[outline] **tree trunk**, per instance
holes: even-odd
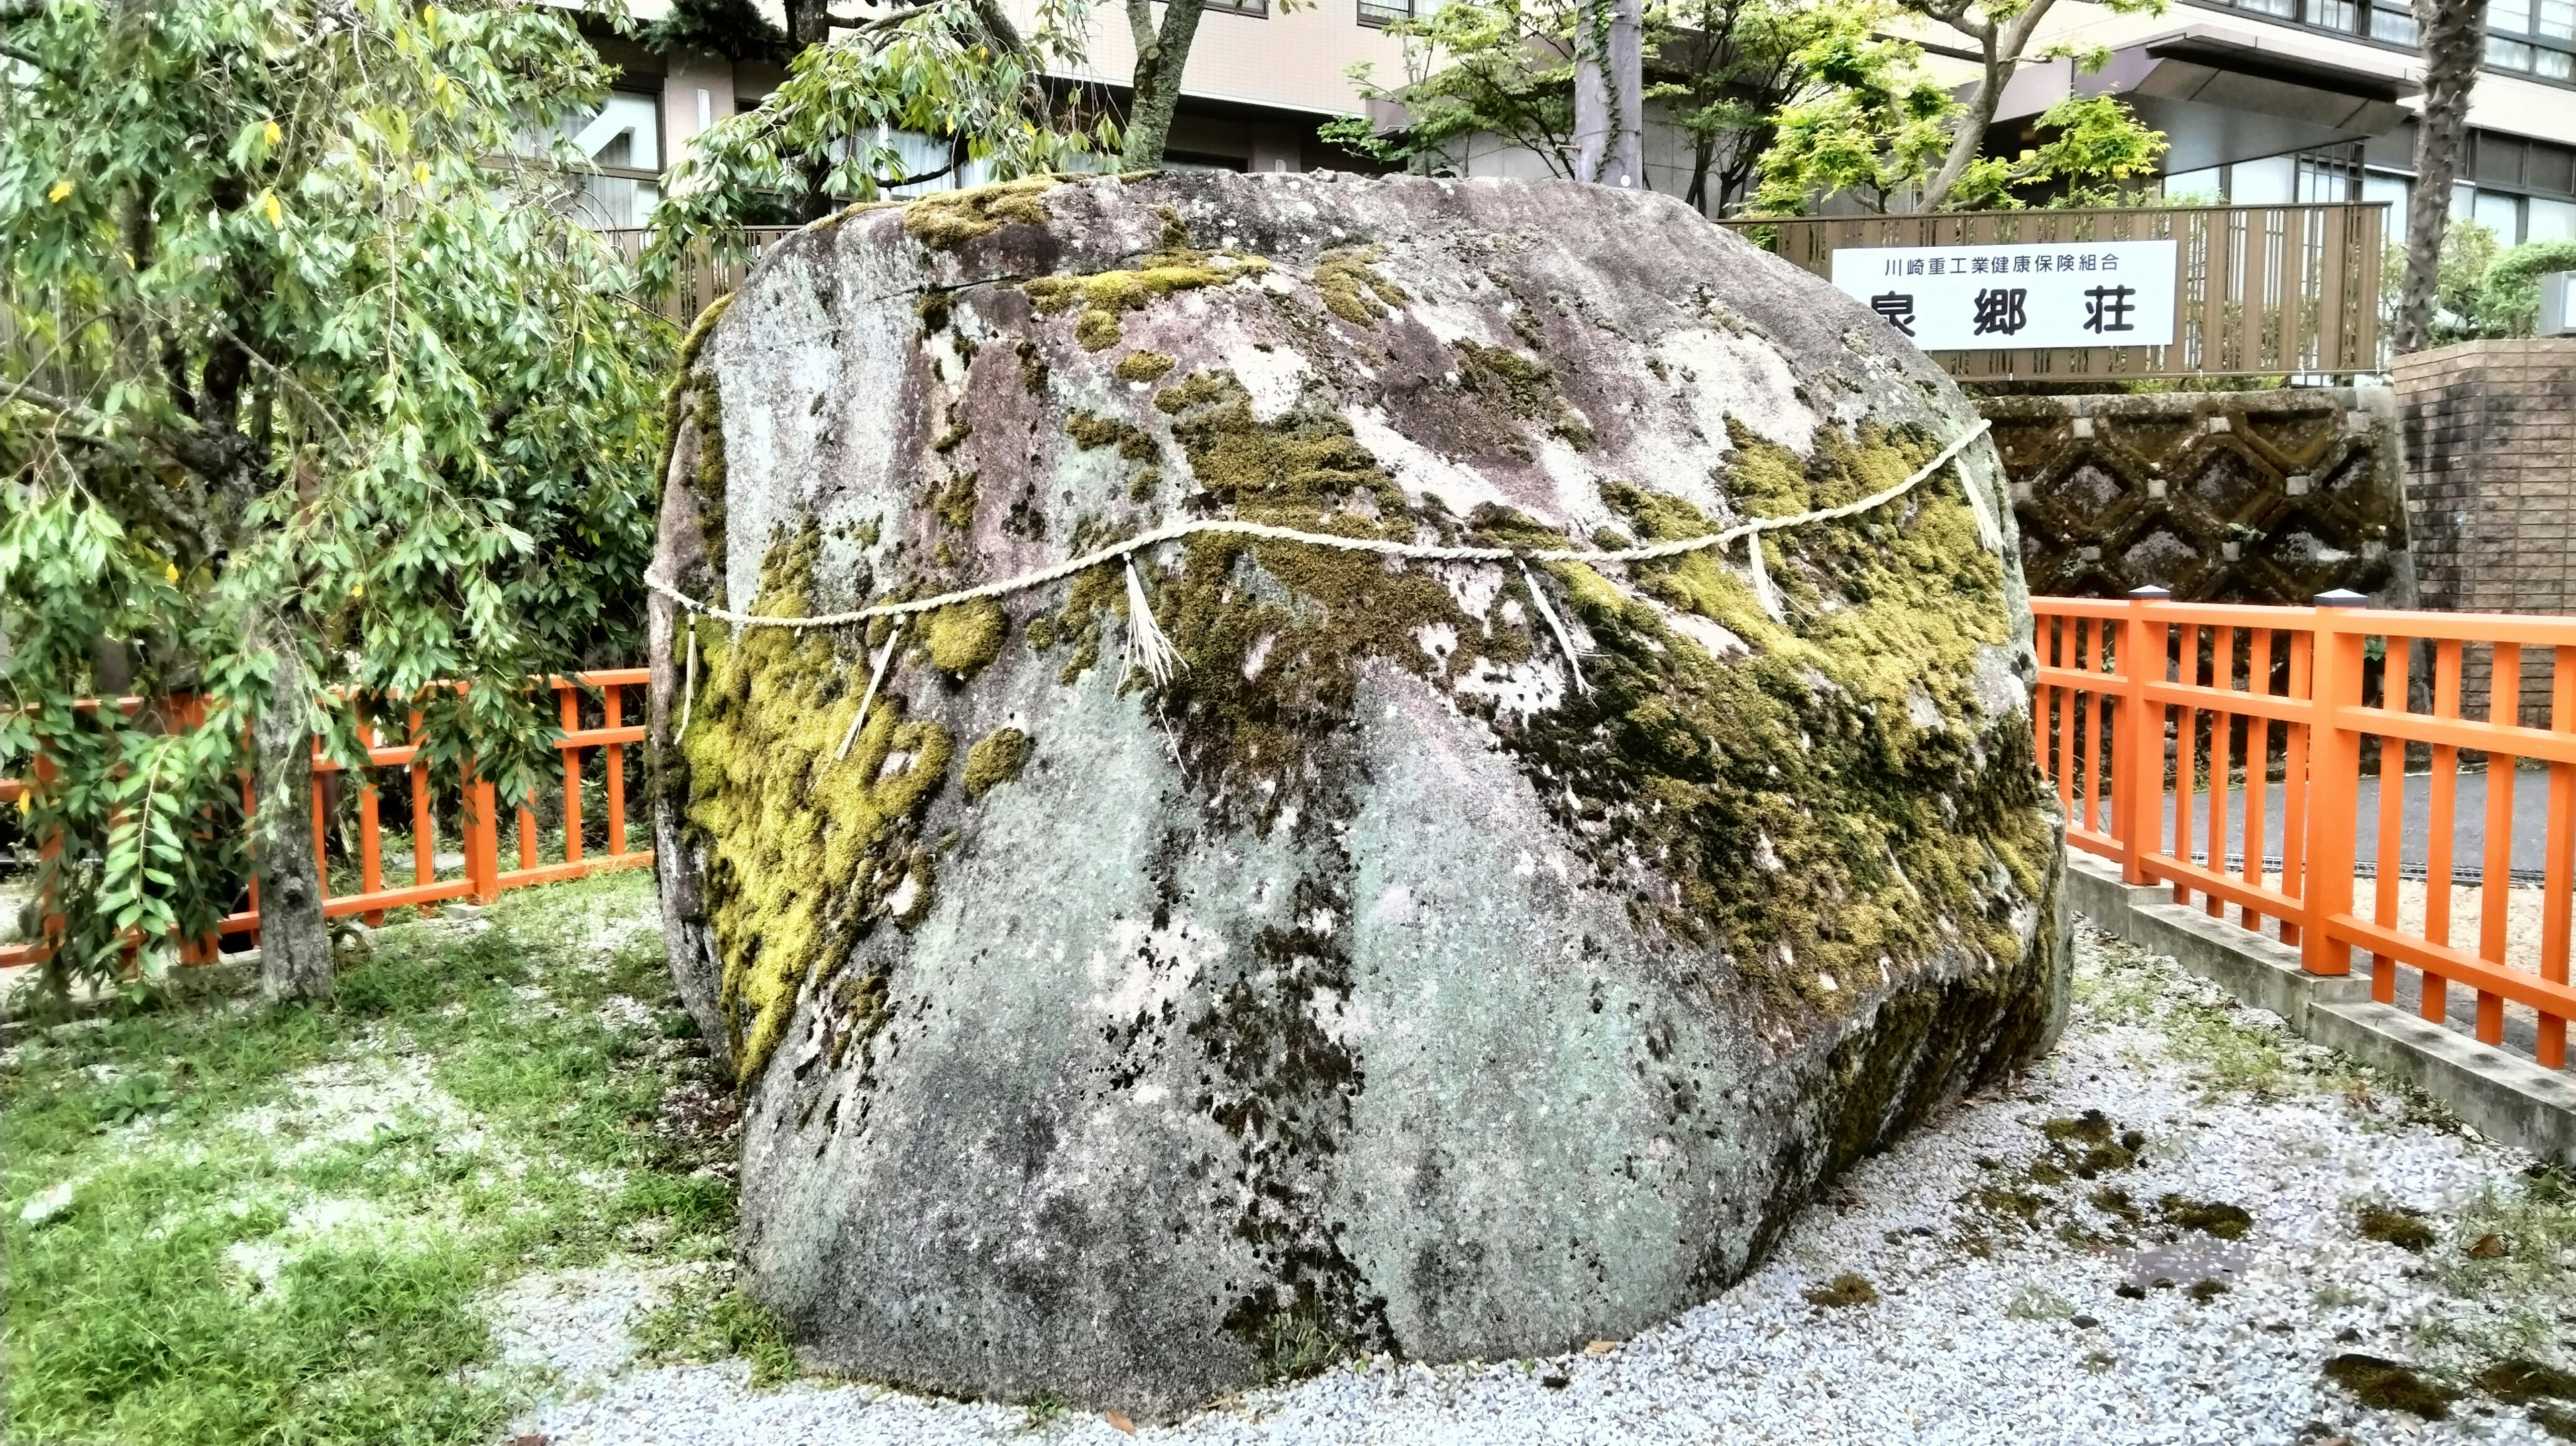
[[[1576,178],[1633,190],[1645,187],[1642,163],[1642,53],[1640,0],[1587,0],[1580,13],[1576,52],[1575,99]]]
[[[1121,165],[1128,170],[1145,170],[1160,167],[1177,107],[1185,67],[1201,12],[1201,0],[1169,0],[1159,32],[1149,25],[1150,0],[1128,0],[1127,9],[1137,53],[1132,78],[1132,98]]]
[[[2037,27],[2056,0],[2034,0],[2007,23],[1968,20],[1964,8],[1934,16],[1980,41],[1984,73],[1942,165],[1926,187],[1916,209],[1927,212],[1940,209],[1981,149],[2006,85],[2016,71]]]
[[[2416,177],[2408,211],[2405,268],[2391,345],[2398,353],[2420,350],[2428,343],[2435,304],[2441,246],[2448,224],[2451,193],[2465,134],[2469,99],[2483,52],[2485,0],[2416,0],[2415,11],[2421,29],[2426,68],[2416,156]]]
[[[253,843],[258,884],[263,993],[273,1001],[321,999],[330,994],[334,977],[331,939],[323,911],[324,887],[314,849],[312,721],[300,651],[274,621],[262,622],[260,642],[274,661],[271,696],[253,720],[252,739],[255,800]]]

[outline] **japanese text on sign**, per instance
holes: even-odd
[[[1837,289],[1855,297],[1926,351],[2169,345],[2175,334],[2176,241],[2148,241],[1838,249],[1832,255],[1832,280]]]

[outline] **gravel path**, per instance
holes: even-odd
[[[2549,1441],[2544,1420],[2576,1434],[2576,1402],[2503,1401],[2474,1382],[2510,1356],[2569,1363],[2563,1248],[2576,1229],[2576,1207],[2520,1153],[2490,1143],[2174,969],[2087,929],[2079,947],[2079,1007],[2062,1047],[2007,1091],[1971,1102],[1857,1169],[1794,1227],[1763,1269],[1720,1297],[1641,1337],[1556,1359],[1440,1368],[1373,1360],[1235,1399],[1135,1439],[1174,1443],[2151,1442],[2163,1443]],[[628,1328],[662,1300],[695,1314],[712,1298],[712,1277],[610,1271],[522,1282],[495,1305],[509,1366],[556,1374],[565,1384],[508,1430],[563,1446],[702,1443],[1118,1442],[1128,1438],[1099,1415],[937,1401],[859,1383],[806,1380],[755,1391],[745,1361],[658,1364],[640,1359]],[[2422,1368],[2420,1407],[2444,1419],[2364,1405],[2323,1368],[2355,1354]],[[2382,1234],[2426,1230],[2420,1253],[2362,1237],[2369,1208]]]

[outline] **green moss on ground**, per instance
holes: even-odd
[[[1810,1303],[1821,1307],[1845,1308],[1876,1303],[1880,1296],[1870,1281],[1854,1272],[1843,1272],[1821,1287],[1807,1289],[1801,1294]]]
[[[867,671],[823,633],[751,627],[724,641],[702,641],[700,693],[681,749],[689,768],[688,824],[704,846],[709,917],[723,965],[721,996],[742,1078],[755,1076],[779,1038],[802,987],[830,982],[887,899],[914,877],[916,906],[927,906],[912,846],[917,819],[946,778],[953,740],[936,720],[906,721],[900,695],[881,691],[845,760],[835,754],[857,708]],[[820,535],[811,527],[772,544],[751,612],[776,616],[810,614],[809,586]],[[1000,650],[999,620],[965,607],[935,613],[928,629],[933,660],[980,667]]]
[[[991,789],[1016,777],[1024,765],[1031,751],[1031,742],[1027,734],[1018,728],[1005,726],[978,741],[969,751],[963,774],[964,785],[970,798],[979,798]]]
[[[2325,1376],[2351,1393],[2357,1400],[2376,1409],[2405,1411],[2427,1420],[2446,1419],[2450,1404],[2461,1397],[2461,1391],[2429,1380],[2407,1365],[2366,1354],[2346,1353],[2331,1358],[2322,1366]]]
[[[2242,1207],[2226,1202],[2193,1200],[2178,1194],[2169,1193],[2158,1198],[2158,1209],[2165,1223],[2181,1229],[2202,1231],[2217,1238],[2231,1240],[2240,1239],[2251,1230],[2254,1222],[2251,1214]]]
[[[2360,1232],[2365,1239],[2391,1244],[2420,1255],[2436,1242],[2436,1233],[2419,1210],[2370,1204],[2357,1211],[2357,1222]]]

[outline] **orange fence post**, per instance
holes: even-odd
[[[499,833],[497,793],[494,784],[479,778],[469,769],[464,790],[463,848],[466,858],[465,866],[473,900],[480,904],[490,904],[498,897]]]
[[[2397,927],[2402,866],[2402,822],[2405,788],[2406,741],[2401,734],[2384,733],[2379,738],[2380,781],[2374,910],[2375,923],[2392,930]],[[2408,709],[2412,639],[2390,639],[2383,662],[2382,708],[2403,713]],[[2372,998],[2378,1003],[2393,1004],[2398,959],[2383,953],[2372,954]]]
[[[2350,973],[2353,948],[2334,939],[2326,920],[2352,910],[2359,769],[2359,734],[2340,725],[2334,710],[2362,703],[2362,677],[2369,622],[2352,620],[2353,609],[2367,607],[2367,598],[2346,589],[2317,595],[2311,680],[2309,761],[2313,780],[2306,851],[2309,867],[2301,943],[2302,966],[2312,974],[2341,975]]]
[[[2550,768],[2546,830],[2544,834],[2543,909],[2539,969],[2542,979],[2562,985],[2569,981],[2572,913],[2576,913],[2576,763],[2554,762]],[[2576,735],[2576,646],[2560,646],[2555,651],[2551,727],[2558,732]],[[2543,1014],[2539,1022],[2536,1055],[2539,1063],[2550,1070],[2564,1067],[2567,1020]]]
[[[420,712],[409,713],[408,740],[414,751],[410,772],[413,817],[412,824],[415,886],[426,886],[434,882],[436,840],[428,766],[420,758],[424,721]]]
[[[564,777],[563,823],[565,835],[565,862],[578,862],[583,856],[582,833],[582,806],[580,794],[581,753],[579,748],[567,746],[561,749]],[[576,689],[568,685],[558,687],[559,711],[562,729],[568,735],[579,730],[578,713],[579,696]]]
[[[2227,871],[2225,854],[2229,838],[2229,819],[2226,805],[2233,746],[2232,712],[2222,707],[2211,708],[2210,783],[2207,822],[2208,874],[2224,877]],[[2212,688],[2222,695],[2233,690],[2235,626],[2212,627]],[[2217,892],[2205,891],[2205,912],[2212,918],[2224,918],[2226,908],[2225,899]]]
[[[2311,771],[2309,758],[2310,728],[2304,721],[2284,724],[2285,789],[2282,830],[2283,853],[2280,892],[2299,898],[2306,898],[2306,829]],[[2313,632],[2304,629],[2291,631],[2286,694],[2291,700],[2312,699]],[[2302,943],[2302,929],[2295,916],[2278,920],[2280,942],[2296,947]]]
[[[610,743],[604,747],[608,844],[612,856],[622,856],[628,852],[627,846],[623,768],[623,744]],[[603,687],[603,727],[611,731],[620,727],[622,718],[622,685],[608,684]]]
[[[2147,701],[2145,688],[2164,679],[2168,628],[2146,619],[2148,605],[2171,600],[2168,589],[2142,586],[2128,594],[2129,612],[2121,633],[2119,682],[2122,714],[2114,753],[2115,783],[2114,824],[2120,845],[2124,881],[2134,886],[2151,882],[2144,868],[2145,858],[2163,844],[2164,706]]]
[[[2424,934],[2433,944],[2447,948],[2451,942],[2457,781],[2457,746],[2437,743],[2431,750],[2429,789],[2430,804]],[[2435,649],[2434,718],[2455,719],[2460,715],[2463,658],[2461,641],[2445,638]],[[2418,1015],[2435,1023],[2447,1020],[2448,978],[2427,968],[2423,973]]]
[[[380,831],[380,799],[373,760],[370,756],[367,770],[360,783],[359,813],[360,817],[361,893],[373,894],[382,890],[382,843]],[[371,754],[378,742],[377,731],[372,722],[361,727],[362,746]],[[363,917],[368,927],[381,927],[384,921],[384,910],[368,910]]]
[[[2485,844],[2482,862],[2480,956],[2501,967],[2507,961],[2508,922],[2515,758],[2491,749],[2487,750]],[[2511,724],[2518,720],[2521,665],[2519,645],[2499,641],[2492,647],[2489,722]],[[2502,1042],[2504,998],[2482,988],[2476,998],[2476,1038],[2490,1045]]]

